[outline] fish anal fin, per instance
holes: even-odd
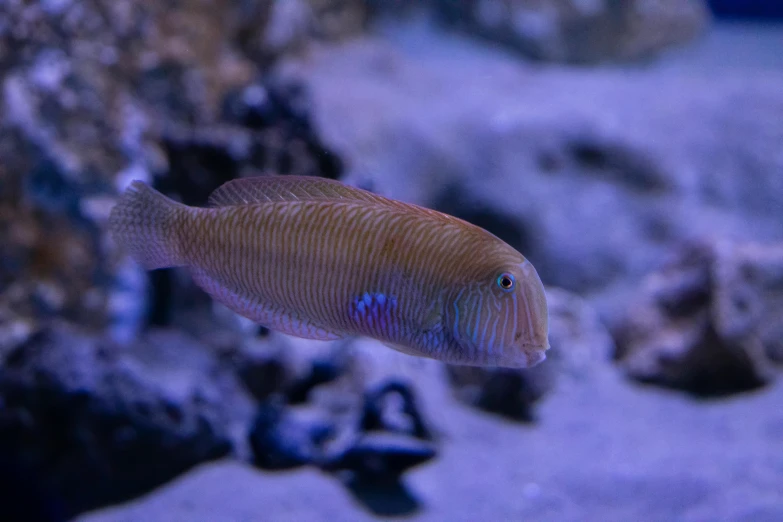
[[[392,201],[362,189],[348,186],[338,181],[324,178],[305,176],[284,176],[269,175],[263,176],[236,179],[225,183],[215,190],[209,197],[209,205],[213,207],[234,206],[268,202],[300,201],[311,200],[340,200],[361,201],[385,204],[394,204]]]
[[[442,301],[439,297],[437,300],[433,301],[428,309],[426,314],[422,320],[419,327],[422,332],[436,332],[442,330],[442,307],[441,305]]]

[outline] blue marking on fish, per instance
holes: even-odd
[[[393,324],[393,319],[391,315],[397,304],[397,299],[393,296],[388,296],[382,293],[373,293],[367,292],[354,299],[350,305],[350,315],[358,325],[369,329],[375,331],[379,330],[387,334],[393,333],[386,331],[389,326]]]

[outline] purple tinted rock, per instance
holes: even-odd
[[[198,464],[231,454],[234,444],[236,427],[244,422],[247,402],[233,377],[220,369],[205,348],[183,335],[163,332],[152,333],[133,347],[124,349],[103,338],[95,337],[73,328],[58,324],[35,335],[6,355],[0,375],[0,443],[10,466],[0,469],[4,481],[12,479],[4,474],[19,472],[36,478],[42,491],[28,491],[28,498],[46,494],[38,500],[54,499],[68,516],[109,503],[119,502],[146,492]],[[23,510],[27,507],[14,504],[17,499],[6,499],[1,508]]]

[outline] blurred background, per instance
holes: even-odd
[[[0,7],[0,521],[360,521],[391,518],[418,521],[783,521],[783,1],[763,0],[4,0]],[[107,216],[119,192],[136,178],[187,204],[204,205],[210,192],[229,179],[269,172],[323,176],[456,215],[499,235],[532,261],[548,289],[551,352],[546,362],[531,370],[469,369],[408,357],[367,339],[330,343],[291,338],[249,323],[215,304],[180,270],[142,271],[107,234]]]

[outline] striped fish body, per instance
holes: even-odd
[[[546,306],[542,286],[532,266],[519,253],[489,233],[456,218],[424,208],[394,201],[329,180],[288,176],[244,179],[227,183],[213,195],[211,208],[195,208],[174,203],[145,185],[136,182],[118,204],[111,220],[114,233],[146,267],[187,266],[200,287],[237,313],[276,330],[301,337],[326,340],[358,335],[371,337],[404,352],[458,364],[516,366],[530,366],[541,361],[548,346],[546,332]],[[510,276],[517,285],[510,293],[497,285],[499,275]]]

